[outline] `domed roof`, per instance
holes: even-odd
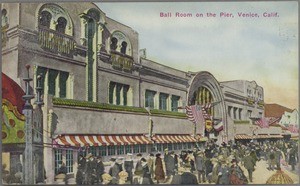
[[[5,99],[9,101],[12,105],[16,107],[19,113],[22,114],[22,112],[25,102],[22,98],[23,95],[25,95],[25,93],[21,87],[13,80],[3,73],[2,74],[2,99]]]
[[[286,174],[281,170],[277,170],[277,172],[270,177],[267,181],[266,184],[292,184],[294,183],[292,179]]]

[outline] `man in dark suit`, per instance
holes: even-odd
[[[120,171],[119,165],[116,164],[116,160],[115,158],[112,158],[110,159],[111,165],[109,172],[110,176],[111,174],[112,180],[112,184],[117,184],[118,180],[118,175]]]
[[[184,185],[196,185],[198,184],[197,177],[193,174],[192,174],[190,169],[191,169],[190,165],[188,165],[184,167],[185,169],[182,175],[181,176],[181,184]]]
[[[243,160],[243,164],[246,169],[247,169],[249,176],[249,181],[252,182],[252,174],[254,170],[255,162],[255,161],[252,156],[251,157],[249,150],[248,152],[247,150],[246,155]]]
[[[102,182],[103,180],[102,181],[102,176],[105,172],[104,171],[104,165],[102,161],[102,157],[99,156],[97,159],[96,174],[96,182],[97,184]]]

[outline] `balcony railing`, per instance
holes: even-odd
[[[113,66],[114,67],[128,71],[131,71],[133,67],[133,60],[131,56],[129,56],[122,54],[118,52],[112,52],[111,57],[111,59],[110,59]]]
[[[39,43],[43,49],[47,50],[54,53],[58,53],[64,55],[69,56],[73,55],[75,47],[75,42],[73,38],[72,37],[47,28],[39,27],[39,35],[38,40],[39,38]]]

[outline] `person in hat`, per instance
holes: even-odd
[[[121,171],[119,165],[116,164],[116,158],[111,158],[110,160],[111,164],[110,171],[109,169],[109,174],[110,174],[112,178],[111,183],[113,184],[117,184],[119,176],[118,178],[118,175],[120,171]]]
[[[172,178],[171,185],[178,185],[182,184],[182,180],[181,176],[185,170],[183,167],[179,167],[178,170],[178,174],[175,174]]]
[[[64,162],[63,161],[57,173],[59,176],[60,174],[65,176],[61,176],[64,177],[64,181],[66,185],[67,183],[67,168]]]
[[[155,170],[154,172],[155,176],[155,180],[157,180],[157,184],[158,183],[165,179],[165,174],[163,169],[163,165],[161,157],[160,158],[161,154],[159,153],[157,154],[156,155],[155,166]]]
[[[184,185],[194,185],[198,184],[197,177],[192,173],[191,172],[191,168],[190,164],[185,164],[184,169],[184,171],[181,176],[181,184]]]
[[[147,164],[148,164],[151,176],[151,178],[154,178],[154,168],[155,164],[154,159],[154,154],[152,153],[150,153],[148,159],[147,160]]]
[[[196,169],[195,168],[195,158],[192,151],[191,152],[189,149],[188,154],[186,158],[188,163],[190,164],[192,174]]]
[[[201,181],[206,182],[206,179],[205,172],[206,174],[205,165],[204,152],[200,151],[198,151],[195,159],[195,163],[198,174],[198,182],[200,183],[203,182]]]
[[[246,151],[246,155],[243,159],[243,164],[246,169],[247,169],[249,177],[249,181],[252,182],[252,176],[254,169],[255,165],[255,161],[252,156],[251,157],[249,150],[247,153]]]
[[[218,177],[217,184],[223,184],[228,185],[229,183],[229,168],[227,158],[226,160],[223,156],[220,160],[221,166],[219,168],[218,173]]]
[[[231,167],[230,168],[230,174],[229,176],[230,184],[235,185],[243,185],[248,183],[247,179],[239,165],[237,163],[236,159],[232,159],[231,163],[232,163]]]
[[[166,182],[168,182],[175,173],[175,162],[174,153],[172,152],[173,153],[168,153],[168,149],[165,150],[165,155],[164,160],[166,171]]]
[[[150,180],[146,177],[143,177],[143,171],[138,170],[133,173],[136,175],[136,176],[133,181],[133,184],[136,185],[142,184],[143,185],[148,184],[148,185],[150,184]]]
[[[86,158],[87,160],[86,165],[85,178],[86,184],[94,184],[94,183],[96,180],[96,172],[97,164],[95,159],[93,155],[89,153]]]
[[[105,170],[104,165],[102,159],[102,158],[100,155],[98,158],[97,156],[96,165],[96,182],[97,184],[102,182],[103,181],[102,178],[102,174],[103,174],[105,173],[104,168]]]
[[[78,185],[82,185],[84,181],[84,176],[86,164],[86,160],[82,154],[80,154],[78,160],[78,167],[76,175],[76,184]]]
[[[136,155],[138,160],[135,167],[135,171],[142,171],[143,169],[141,161],[142,156],[143,155],[139,153],[139,154]]]
[[[148,178],[150,182],[150,184],[154,184],[151,178],[151,174],[150,169],[147,163],[147,160],[144,158],[142,158],[141,161],[143,169],[143,176],[144,178]]]
[[[124,164],[124,168],[125,170],[128,174],[128,178],[127,178],[130,183],[132,184],[133,180],[133,171],[132,173],[134,166],[132,156],[132,154],[131,153],[127,153],[126,160],[125,158]]]

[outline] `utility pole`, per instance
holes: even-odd
[[[33,159],[33,146],[32,133],[32,129],[33,119],[32,121],[33,115],[33,107],[31,103],[31,99],[35,98],[33,97],[35,96],[30,93],[30,83],[33,79],[29,77],[29,73],[30,65],[26,65],[27,73],[27,77],[22,80],[25,81],[25,96],[24,94],[23,98],[25,101],[25,105],[23,111],[23,113],[26,119],[25,120],[26,141],[25,152],[25,160],[24,165],[25,163],[24,176],[24,183],[27,185],[33,185],[34,183],[34,175],[33,170],[34,172]]]

